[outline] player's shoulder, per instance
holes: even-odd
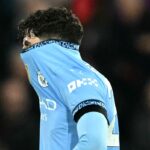
[[[95,74],[96,76],[97,79],[98,77],[99,82],[105,86],[107,87],[111,87],[110,81],[108,79],[104,74],[99,71],[89,64],[87,63],[85,63],[85,64],[91,72]]]
[[[100,80],[101,78],[101,80],[107,88],[110,88],[111,86],[111,84],[107,77],[100,73],[101,75]]]

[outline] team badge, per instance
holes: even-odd
[[[38,80],[39,84],[43,87],[47,87],[48,85],[48,83],[44,76],[42,75],[40,71],[36,72],[38,73]]]

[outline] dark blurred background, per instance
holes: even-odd
[[[73,10],[81,20],[84,27],[85,32],[82,44],[80,49],[83,59],[89,62],[109,79],[113,87],[119,118],[121,150],[150,150],[150,68],[150,0],[1,0],[0,3],[0,59],[0,150],[38,150],[39,136],[39,115],[38,100],[36,94],[28,83],[26,73],[19,57],[19,51],[21,48],[17,43],[16,37],[17,31],[17,25],[19,20],[27,16],[38,9],[44,9],[51,6],[65,6]]]

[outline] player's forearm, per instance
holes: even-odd
[[[73,150],[107,150],[107,129],[108,127],[106,119],[103,115],[97,112],[89,112],[91,113],[84,114],[80,119],[77,124],[77,128],[79,140],[78,144],[77,144]]]

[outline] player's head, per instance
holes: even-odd
[[[23,48],[26,48],[34,44],[44,40],[53,39],[58,39],[75,43],[80,44],[83,34],[83,28],[78,18],[69,10],[63,7],[64,8],[50,8],[46,10],[39,10],[32,14],[27,18],[26,19],[21,21],[18,27],[18,39],[23,42]]]

